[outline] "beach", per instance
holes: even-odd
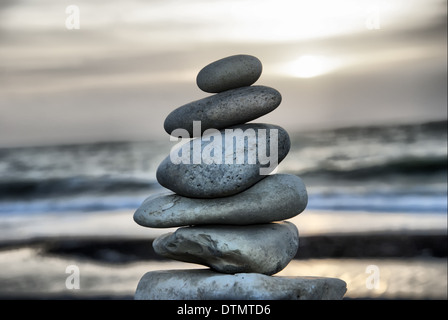
[[[177,269],[205,268],[199,265],[168,260],[157,256],[150,245],[156,236],[173,230],[146,228],[136,225],[132,219],[132,210],[106,212],[41,216],[27,223],[21,223],[17,217],[0,223],[2,234],[0,250],[0,299],[132,299],[139,280],[147,271]],[[314,211],[309,210],[290,220],[298,226],[300,237],[299,249],[296,256],[287,267],[274,276],[314,276],[337,277],[347,282],[346,299],[447,299],[447,241],[446,216],[438,214],[425,214],[424,218],[416,214]],[[79,272],[79,289],[66,287],[72,273],[70,266],[75,266]],[[369,285],[373,270],[378,272],[378,285]],[[16,239],[6,231],[15,229]],[[51,228],[46,230],[42,226],[49,225],[51,220]]]
[[[162,182],[157,172],[179,141],[164,123],[174,109],[195,101],[210,101],[208,95],[235,89],[218,84],[218,90],[209,90],[197,82],[201,68],[214,60],[241,54],[256,56],[262,64],[255,78],[238,86],[270,86],[282,94],[268,113],[255,113],[266,101],[248,105],[234,114],[240,123],[255,122],[279,125],[290,137],[278,145],[288,146],[284,158],[273,172],[301,178],[307,189],[306,210],[289,220],[299,229],[299,250],[288,266],[274,276],[323,276],[340,278],[348,283],[345,299],[447,299],[448,122],[447,117],[446,2],[438,0],[410,3],[403,1],[261,1],[255,5],[248,1],[131,1],[115,0],[96,2],[81,0],[71,3],[44,0],[34,3],[19,1],[1,2],[0,104],[0,299],[132,299],[140,278],[150,270],[204,267],[157,257],[151,244],[158,237],[177,228],[159,229],[141,227],[133,219],[133,214],[149,196],[175,189]],[[220,121],[228,117],[231,104],[215,115],[213,104],[199,111],[212,114]],[[173,181],[188,174],[169,173],[162,168],[162,176]],[[197,193],[182,195],[201,198],[204,186],[196,182]],[[214,138],[199,151],[209,150],[219,140]],[[236,178],[219,173],[214,176],[236,182]],[[272,210],[262,206],[270,222]],[[240,183],[227,192],[242,191]],[[216,197],[231,196],[219,189]],[[302,210],[297,206],[291,206],[291,214]],[[284,189],[277,187],[271,194],[281,193]],[[269,158],[276,160],[270,147]],[[191,174],[190,181],[202,176]],[[212,205],[203,211],[214,210]]]
[[[374,126],[291,133],[291,151],[279,167],[278,172],[300,176],[307,187],[308,203],[305,211],[289,220],[299,229],[299,249],[293,260],[277,276],[325,276],[342,278],[347,284],[346,299],[447,299],[447,215],[446,152],[446,121],[406,125]],[[147,197],[166,190],[157,183],[155,172],[158,165],[169,152],[170,144],[166,141],[150,140],[0,149],[0,287],[0,299],[132,299],[139,280],[147,271],[184,268],[204,268],[198,265],[167,260],[155,254],[151,244],[156,237],[176,229],[145,228],[134,222],[133,214]],[[79,273],[79,289],[67,289],[66,282],[75,271]]]

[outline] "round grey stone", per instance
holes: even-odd
[[[188,103],[172,111],[165,120],[164,125],[164,129],[168,134],[172,134],[175,129],[183,129],[187,130],[191,137],[200,135],[208,128],[221,129],[254,120],[274,110],[280,105],[282,98],[280,93],[276,90],[272,88],[264,86],[250,86],[227,91]],[[193,121],[200,121],[201,129],[198,133],[193,131]]]
[[[192,269],[188,270],[174,270],[152,271],[145,274],[139,281],[134,298],[138,300],[338,300],[342,299],[347,290],[345,281],[336,278],[318,277],[299,277],[271,276],[254,273],[223,274],[207,269]]]
[[[299,239],[297,227],[292,223],[285,221],[274,223],[244,226],[224,225],[215,225],[188,227],[181,227],[173,233],[168,233],[160,236],[153,241],[153,247],[156,253],[165,257],[186,262],[202,264],[208,266],[217,271],[225,273],[253,272],[271,275],[281,271],[294,257],[298,249]]]
[[[286,156],[290,148],[290,141],[288,133],[281,127],[273,125],[252,123],[233,127],[220,131],[216,130],[215,134],[195,139],[174,150],[162,161],[157,170],[156,175],[158,181],[161,185],[182,196],[196,198],[214,198],[234,195],[247,189],[267,176]],[[263,160],[263,155],[267,156]]]
[[[206,66],[198,73],[196,81],[199,88],[205,92],[214,93],[245,86],[249,86],[257,81],[262,72],[262,65],[259,59],[253,56],[240,54],[238,55],[230,56],[216,61]]]
[[[306,207],[308,199],[305,185],[298,176],[286,174],[275,174],[267,177],[241,193],[232,196],[212,199],[203,199],[183,197],[173,193],[163,193],[154,195],[146,199],[134,214],[134,220],[139,224],[146,227],[161,228],[176,227],[188,225],[217,224],[223,224],[242,225],[264,223],[292,218],[302,212]]]

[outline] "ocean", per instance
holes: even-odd
[[[299,175],[307,185],[309,196],[308,209],[379,212],[434,213],[447,214],[447,120],[435,122],[401,125],[355,127],[303,132],[290,132],[291,151],[279,167],[278,172]],[[0,149],[0,216],[31,215],[54,212],[66,213],[136,209],[144,199],[154,193],[164,190],[156,181],[155,174],[158,165],[174,145],[167,136],[165,140],[149,141],[107,142],[73,145],[9,148]]]

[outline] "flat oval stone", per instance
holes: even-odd
[[[134,298],[138,300],[338,300],[342,299],[347,290],[346,282],[340,279],[325,277],[308,277],[298,276],[294,277],[278,276],[270,276],[254,273],[223,274],[207,269],[191,269],[187,270],[164,270],[147,272],[139,281]]]
[[[285,158],[290,148],[290,141],[288,133],[281,127],[268,124],[258,124],[252,123],[224,129],[220,131],[216,130],[210,135],[195,139],[171,151],[169,156],[164,159],[159,166],[156,173],[157,180],[161,185],[182,196],[196,198],[215,198],[233,195],[245,190],[264,178]]]
[[[276,90],[272,88],[264,86],[251,86],[230,90],[186,104],[172,111],[165,120],[164,125],[164,129],[168,134],[172,134],[175,129],[186,129],[190,135],[189,137],[199,136],[207,129],[213,128],[218,130],[251,121],[260,117],[274,110],[280,105],[282,98],[280,93]],[[200,121],[200,130],[194,130],[193,128],[193,121]]]
[[[248,189],[238,194],[232,196],[212,199],[203,199],[183,197],[173,193],[156,194],[146,199],[134,214],[134,219],[138,224],[146,227],[161,228],[176,227],[190,225],[215,224],[247,225],[279,221],[291,218],[302,212],[306,207],[308,199],[306,188],[302,180],[298,176],[287,174],[277,174],[268,176]]]
[[[293,259],[297,251],[299,243],[298,231],[295,225],[286,221],[282,222],[244,226],[224,225],[214,225],[187,227],[178,228],[175,232],[162,235],[153,241],[153,247],[156,253],[165,257],[186,262],[202,264],[208,266],[217,271],[225,273],[253,272],[271,275],[280,271]]]
[[[206,66],[198,73],[196,81],[199,88],[205,92],[216,93],[244,86],[249,86],[257,81],[262,72],[262,65],[259,59],[253,56],[240,54],[238,55],[230,56],[216,61]]]

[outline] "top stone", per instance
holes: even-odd
[[[206,66],[198,73],[196,81],[199,88],[204,91],[210,93],[217,93],[232,89],[251,85],[257,81],[261,74],[262,70],[262,65],[259,59],[253,56],[241,54],[227,57],[216,61]]]

